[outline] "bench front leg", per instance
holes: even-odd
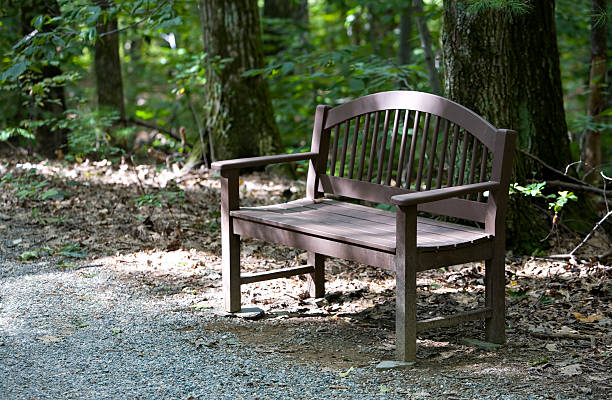
[[[239,176],[237,168],[232,170],[222,171],[221,175],[221,214],[222,248],[222,268],[223,284],[224,304],[226,312],[237,312],[241,310],[240,271],[240,237],[233,232],[233,219],[230,215],[230,212],[239,208],[239,193],[238,188]]]
[[[411,206],[398,206],[396,213],[396,254],[395,259],[396,281],[396,355],[399,361],[416,362],[416,284],[417,250],[417,205]]]

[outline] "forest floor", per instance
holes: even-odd
[[[245,285],[242,290],[243,304],[262,308],[266,314],[256,321],[226,316],[222,311],[218,178],[198,170],[182,176],[175,170],[144,165],[112,164],[107,161],[73,163],[24,160],[8,155],[0,159],[0,259],[5,269],[34,268],[39,264],[60,271],[81,271],[85,278],[90,268],[110,269],[123,284],[146,291],[160,301],[180,301],[184,311],[202,317],[203,325],[185,325],[184,331],[202,330],[225,334],[264,357],[277,357],[289,363],[312,366],[343,378],[362,371],[383,377],[389,372],[374,369],[378,362],[394,358],[394,275],[367,266],[330,258],[326,263],[326,298],[309,299],[305,279],[298,277]],[[471,399],[462,388],[487,381],[508,398],[612,398],[612,260],[594,258],[611,247],[601,231],[594,236],[575,260],[506,256],[507,345],[495,349],[473,339],[484,340],[482,323],[471,323],[451,328],[442,328],[419,335],[418,363],[412,367],[392,372],[393,379],[376,381],[381,397]],[[473,263],[422,273],[418,277],[418,308],[420,318],[474,308],[483,300],[482,263]],[[303,194],[305,184],[260,172],[244,176],[240,182],[241,205],[257,205],[298,198]],[[242,245],[243,270],[251,272],[306,263],[303,252],[246,238]],[[553,252],[565,253],[582,240],[577,237],[563,238]],[[203,339],[193,341],[193,346],[225,351],[223,344]],[[0,347],[11,345],[7,326],[0,326]],[[440,392],[440,379],[456,384],[456,388]],[[11,295],[0,292],[0,322],[4,303]],[[50,346],[57,341],[45,336]]]

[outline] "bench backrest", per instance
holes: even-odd
[[[515,132],[497,129],[472,111],[445,98],[425,93],[406,91],[389,91],[366,96],[335,107],[319,106],[316,113],[311,151],[319,152],[320,158],[311,162],[308,181],[308,197],[318,197],[326,193],[380,203],[389,203],[392,195],[494,180],[507,186],[511,170],[512,146]],[[440,201],[421,206],[420,210],[484,223],[501,203],[505,204],[507,194],[494,200],[481,195]]]

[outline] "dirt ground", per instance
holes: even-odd
[[[238,339],[262,353],[279,353],[298,363],[318,363],[326,368],[342,371],[394,358],[394,276],[367,266],[335,259],[326,261],[326,298],[309,299],[305,279],[298,277],[245,285],[242,290],[243,302],[264,309],[265,315],[255,321],[225,316],[222,310],[219,220],[219,181],[204,170],[181,175],[178,170],[99,161],[75,163],[23,160],[5,155],[0,162],[0,260],[26,263],[47,260],[63,268],[84,268],[102,264],[117,271],[123,280],[146,287],[160,296],[181,296],[190,299],[193,313],[215,313],[220,316],[205,329],[234,333]],[[477,371],[512,371],[514,391],[529,393],[528,379],[539,378],[555,389],[558,398],[612,398],[612,260],[593,257],[611,248],[604,233],[597,233],[576,260],[506,256],[508,345],[495,349],[477,341],[484,339],[482,323],[476,322],[420,334],[417,367],[421,376],[452,375],[460,379]],[[475,308],[484,298],[482,264],[474,263],[421,273],[418,278],[419,318],[423,318]],[[298,198],[303,194],[303,183],[257,172],[241,178],[241,205],[256,205]],[[285,267],[306,262],[302,251],[246,239],[242,246],[243,269],[248,272]],[[552,252],[564,253],[580,242],[581,237],[567,237]],[[195,345],[213,347],[218,344],[204,341]]]

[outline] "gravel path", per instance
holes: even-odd
[[[121,278],[117,269],[103,265],[85,268],[57,268],[54,263],[5,263],[0,268],[0,399],[258,399],[328,399],[332,398],[377,399],[409,398],[414,399],[517,399],[569,398],[556,396],[544,387],[537,388],[538,395],[529,394],[529,381],[517,388],[512,372],[489,367],[473,377],[421,375],[419,369],[380,371],[374,365],[343,372],[315,363],[308,365],[298,364],[277,354],[261,354],[241,343],[234,334],[205,330],[205,325],[224,318],[211,311],[195,313],[179,296],[158,296]]]

